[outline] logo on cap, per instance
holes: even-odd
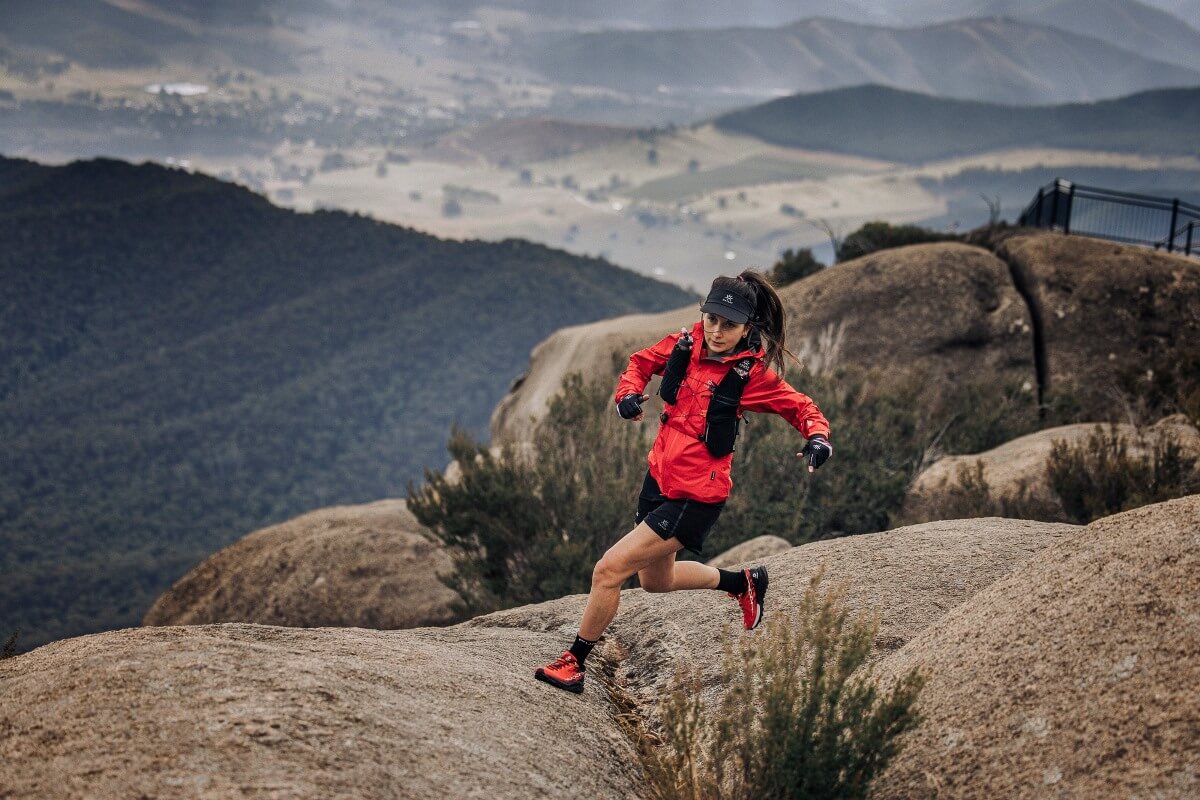
[[[723,302],[730,304],[732,304],[734,299],[732,294],[726,294],[723,298]]]

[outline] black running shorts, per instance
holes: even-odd
[[[721,513],[725,503],[708,503],[687,499],[672,500],[665,497],[651,474],[647,472],[639,498],[637,512],[635,518],[638,523],[644,521],[663,539],[677,538],[686,548],[700,555],[704,540]]]

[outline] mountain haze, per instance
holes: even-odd
[[[889,28],[823,18],[806,20],[784,27],[602,32],[552,35],[530,39],[519,48],[530,67],[559,80],[636,92],[724,90],[763,95],[815,91],[873,82],[943,96],[1008,103],[1057,103],[1111,97],[1156,87],[1200,85],[1200,72],[1120,49],[1100,40],[1041,25],[1001,18],[957,20],[923,28]]]
[[[1193,17],[1190,21],[1133,0],[1055,0],[1031,3],[1026,0],[1001,0],[986,4],[983,12],[990,16],[1003,16],[1034,21],[1098,39],[1120,48],[1159,61],[1163,61],[1200,70],[1200,18]]]
[[[278,4],[264,0],[202,3],[189,0],[153,0],[143,3],[96,2],[92,0],[59,0],[52,4],[26,0],[3,0],[0,11],[5,21],[0,30],[0,46],[46,50],[88,67],[117,68],[160,66],[175,61],[212,65],[239,65],[271,74],[296,71],[298,50],[292,37],[274,23]],[[289,3],[291,13],[321,6],[321,2]]]

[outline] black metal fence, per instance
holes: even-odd
[[[1101,238],[1125,243],[1149,246],[1166,251],[1200,256],[1200,207],[1180,200],[1155,197],[1079,185],[1060,178],[1038,190],[1037,194],[1019,217],[1018,224]]]

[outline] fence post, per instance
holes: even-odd
[[[1043,207],[1043,189],[1039,186],[1034,208],[1036,208],[1035,225],[1037,227],[1042,227]]]
[[[1061,179],[1056,179],[1054,185],[1050,219],[1048,227],[1051,231],[1054,229],[1058,222],[1058,211]]]
[[[1187,227],[1186,242],[1186,255],[1191,255],[1193,238],[1193,231],[1196,225],[1196,221],[1191,221]]]
[[[1178,198],[1174,198],[1172,206],[1172,212],[1169,231],[1168,233],[1167,252],[1170,253],[1174,251],[1174,240],[1176,233],[1176,228],[1178,217],[1179,206],[1180,202]]]
[[[1067,199],[1063,231],[1065,235],[1070,233],[1070,226],[1073,204],[1073,200],[1075,193],[1075,184],[1072,182]]]

